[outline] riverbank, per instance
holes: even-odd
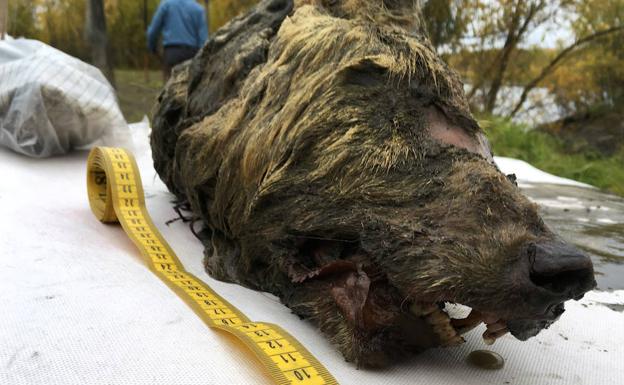
[[[499,156],[521,159],[540,169],[555,175],[586,183],[624,197],[624,148],[612,155],[604,155],[594,152],[581,152],[573,153],[569,147],[561,140],[549,134],[534,130],[530,130],[525,126],[511,122],[503,118],[493,117],[480,121],[489,139],[495,154]]]

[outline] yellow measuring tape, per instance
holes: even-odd
[[[147,260],[150,269],[193,309],[208,326],[227,331],[235,336],[252,350],[278,384],[296,384],[307,385],[338,384],[331,374],[291,335],[276,324],[252,322],[241,312],[217,294],[198,278],[187,272],[175,254],[154,225],[146,209],[142,185],[136,161],[130,153],[123,149],[117,148],[97,147],[92,150],[88,157],[87,174],[87,185],[90,206],[96,217],[103,222],[119,222],[125,231]]]

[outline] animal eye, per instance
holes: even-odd
[[[517,178],[515,174],[507,174],[506,176],[509,181],[517,187],[518,186],[517,182]]]

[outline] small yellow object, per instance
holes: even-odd
[[[217,294],[201,280],[184,270],[183,266],[175,254],[154,225],[146,209],[142,185],[135,159],[128,151],[118,148],[96,147],[89,154],[87,168],[87,187],[90,206],[95,216],[102,222],[119,222],[125,231],[147,260],[149,268],[192,308],[195,312],[208,326],[226,331],[235,336],[253,351],[277,384],[291,384],[310,385],[337,384],[336,380],[316,358],[292,336],[276,324],[252,322],[241,312]]]

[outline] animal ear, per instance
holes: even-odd
[[[394,324],[400,316],[400,309],[393,305],[392,294],[388,289],[388,285],[377,281],[373,282],[362,268],[357,269],[328,278],[331,283],[330,292],[335,302],[348,324],[361,331],[370,331],[382,329]]]
[[[366,273],[361,270],[343,273],[331,280],[331,294],[339,308],[349,324],[356,326],[363,327],[365,322],[364,317],[364,309],[368,298],[370,286],[370,280]]]
[[[331,295],[347,322],[352,325],[360,328],[364,326],[364,311],[368,298],[371,281],[367,274],[353,261],[341,260],[335,260],[315,269],[309,269],[297,263],[291,263],[288,267],[288,274],[292,282],[300,284],[312,279],[322,279],[329,283]]]
[[[387,76],[388,69],[375,57],[368,57],[348,65],[340,70],[338,77],[342,83],[360,86],[369,87],[378,85],[384,82]]]

